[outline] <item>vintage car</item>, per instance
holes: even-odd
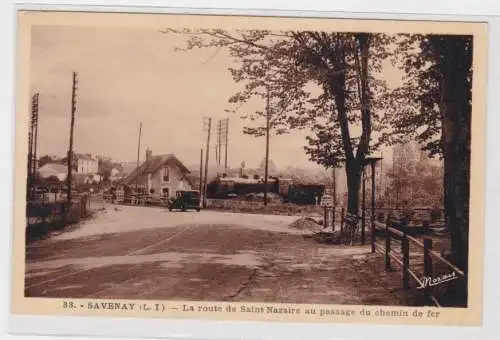
[[[200,211],[200,195],[198,191],[178,191],[175,198],[171,199],[168,204],[168,208],[170,212],[174,209],[180,209],[181,211],[185,211],[189,209],[195,209],[196,211]]]

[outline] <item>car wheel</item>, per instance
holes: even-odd
[[[199,212],[200,212],[200,208],[196,208],[196,211]]]
[[[170,207],[167,209],[170,211],[172,211],[172,208]]]

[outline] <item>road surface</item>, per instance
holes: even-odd
[[[96,212],[92,218],[70,229],[30,243],[26,250],[26,266],[25,295],[40,297],[145,299],[166,300],[198,300],[298,303],[366,304],[406,304],[405,296],[400,290],[400,279],[397,274],[385,272],[382,258],[370,253],[369,247],[332,245],[321,244],[304,236],[312,231],[292,227],[299,217],[232,213],[210,211],[192,212],[171,212],[160,208],[106,205],[104,209]]]

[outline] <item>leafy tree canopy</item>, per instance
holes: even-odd
[[[384,61],[390,55],[395,37],[379,34],[343,33],[334,32],[245,30],[228,31],[217,29],[184,30],[180,31],[167,29],[162,32],[190,35],[186,46],[177,50],[187,51],[200,48],[226,48],[238,65],[229,69],[235,82],[244,84],[242,89],[228,99],[234,107],[227,111],[235,112],[255,98],[265,99],[268,93],[270,98],[270,127],[278,134],[288,133],[292,129],[310,128],[313,133],[308,137],[305,149],[311,160],[328,167],[341,165],[344,159],[358,155],[361,159],[368,151],[376,149],[388,139],[384,132],[388,126],[382,110],[387,107],[385,101],[389,99],[387,85],[380,75]],[[265,126],[251,126],[253,122],[267,117],[263,110],[243,115],[250,123],[243,132],[256,136],[262,136],[265,132]],[[377,138],[370,138],[372,132],[377,133]]]

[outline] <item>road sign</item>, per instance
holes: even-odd
[[[321,201],[321,205],[324,207],[332,207],[334,206],[334,202],[333,195],[330,195],[326,194],[322,197]]]
[[[325,187],[324,194],[326,196],[333,196],[333,188],[331,188],[327,187],[326,189]]]

